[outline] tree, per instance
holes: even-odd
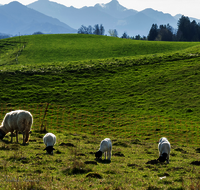
[[[91,25],[89,25],[87,29],[87,33],[89,34],[93,34],[93,29]]]
[[[135,36],[135,40],[141,40],[141,36],[139,34]]]
[[[194,19],[191,23],[189,18],[184,16],[183,14],[182,16],[179,20],[178,23],[177,40],[182,41],[199,41],[200,39],[200,26]]]
[[[148,40],[152,41],[155,40],[158,35],[158,28],[157,24],[153,24],[149,32],[148,36]]]
[[[100,31],[100,35],[104,35],[105,31],[105,30],[102,24],[101,24],[99,29]]]
[[[178,24],[178,33],[177,31],[179,38],[178,40],[183,41],[189,41],[191,40],[190,27],[190,20],[189,18],[184,16],[183,14],[182,17],[179,19]]]
[[[199,41],[200,39],[200,28],[198,24],[197,24],[195,20],[193,20],[190,24],[190,28],[191,32],[190,30],[191,36],[191,41]]]
[[[98,24],[96,24],[93,29],[93,34],[98,35],[100,35],[100,29]]]
[[[114,37],[118,37],[118,33],[116,29],[112,30],[113,29],[109,29],[108,34],[109,32],[110,36]]]
[[[105,31],[105,30],[102,24],[101,23],[100,28],[98,24],[97,23],[94,27],[93,29],[91,25],[90,25],[87,27],[83,25],[81,25],[81,26],[78,30],[78,34],[91,34],[100,35],[104,35]]]
[[[82,25],[81,26],[78,30],[78,34],[88,34],[88,28],[86,26]]]
[[[173,30],[171,26],[168,24],[166,25],[160,25],[158,32],[158,36],[157,36],[156,40],[163,41],[172,41],[173,39],[173,34],[172,30]]]
[[[35,32],[31,35],[35,35],[44,34],[42,32],[38,31],[39,32]]]
[[[128,39],[129,37],[127,33],[125,32],[124,32],[121,38],[123,38]]]

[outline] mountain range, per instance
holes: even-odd
[[[140,12],[132,9],[128,9],[119,4],[118,0],[113,0],[106,4],[97,4],[94,6],[88,7],[84,7],[79,9],[74,7],[67,7],[58,3],[47,0],[39,0],[25,6],[15,1],[10,3],[6,5],[0,6],[0,25],[4,28],[0,28],[0,32],[5,33],[13,34],[14,35],[19,33],[22,34],[31,34],[34,32],[39,31],[45,33],[77,33],[78,28],[82,25],[86,26],[98,24],[102,24],[104,26],[106,33],[110,29],[117,29],[119,36],[126,32],[130,36],[134,36],[139,34],[147,36],[152,24],[160,25],[169,23],[173,28],[177,28],[177,23],[181,15],[177,15],[173,17],[172,15],[157,11],[150,8],[144,10]],[[192,18],[191,19],[200,22],[200,20]]]
[[[22,35],[29,34],[33,34],[34,32],[41,31],[44,33],[74,33],[78,31],[70,27],[64,23],[60,22],[58,19],[47,16],[39,12],[29,8],[23,5],[16,1],[15,1],[8,4],[1,6],[0,7],[0,31],[1,33],[5,33],[13,35],[18,35],[19,33]]]
[[[169,14],[165,14],[161,12],[156,11],[152,9],[146,9],[140,12],[132,9],[128,9],[119,4],[118,0],[113,0],[106,4],[97,4],[92,7],[84,7],[79,9],[72,7],[67,7],[51,1],[47,0],[39,0],[35,2],[28,5],[28,7],[38,11],[46,15],[56,18],[74,28],[78,29],[82,25],[89,26],[89,25],[93,26],[96,24],[102,24],[107,32],[110,29],[116,29],[120,35],[121,34],[126,31],[130,35],[136,35],[138,34],[143,35],[147,35],[153,23],[157,23],[158,25],[162,24],[166,24],[170,23],[171,26],[176,27],[177,23],[177,19],[176,19]]]

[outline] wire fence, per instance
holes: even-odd
[[[102,112],[80,109],[70,108],[60,105],[51,104],[47,103],[19,104],[0,104],[0,120],[2,121],[6,113],[15,110],[28,110],[33,116],[33,122],[32,131],[49,131],[68,132],[70,131],[74,133],[82,132],[94,135],[100,135],[125,138],[130,139],[134,142],[134,140],[141,140],[154,141],[152,142],[158,141],[160,137],[165,136],[175,143],[178,141],[178,143],[187,144],[191,146],[195,146],[198,141],[200,135],[199,122],[190,121],[164,117],[155,115],[153,116],[148,116],[132,115],[109,112]]]

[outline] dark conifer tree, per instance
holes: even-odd
[[[148,36],[148,40],[153,41],[155,40],[158,35],[158,28],[157,24],[153,24],[149,32]]]

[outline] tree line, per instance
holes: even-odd
[[[93,28],[90,24],[88,27],[87,27],[83,25],[81,25],[81,26],[78,30],[78,34],[88,34],[103,35],[105,34],[105,30],[102,24],[100,25],[96,24],[96,26],[95,24]],[[121,37],[122,38],[132,39],[141,40],[146,40],[147,38],[145,36],[141,37],[140,35],[132,36],[133,37],[128,36],[128,35],[125,31]],[[118,34],[117,30],[115,29],[109,29],[108,32],[110,36],[115,37],[119,37]]]
[[[196,24],[198,23],[194,20],[191,22],[189,18],[182,15],[182,16],[178,21],[177,25],[178,27],[177,31],[174,30],[169,24],[167,25],[160,25],[158,28],[157,24],[153,24],[149,32],[148,36],[148,40],[155,41],[153,40],[166,41],[200,41],[200,23]]]
[[[168,24],[166,25],[162,25],[158,26],[157,24],[152,24],[152,25],[149,32],[147,37],[145,36],[140,36],[139,34],[135,36],[129,36],[125,31],[122,35],[121,38],[132,39],[139,40],[160,41],[200,41],[200,23],[198,23],[194,20],[191,22],[189,18],[182,15],[177,24],[178,28],[176,31],[173,27]],[[81,34],[88,34],[103,35],[105,34],[105,30],[102,24],[100,25],[96,24],[94,27],[90,26],[87,27],[83,25],[78,29],[78,33]],[[108,30],[109,35],[115,37],[119,37],[116,29],[109,29],[109,32]]]

